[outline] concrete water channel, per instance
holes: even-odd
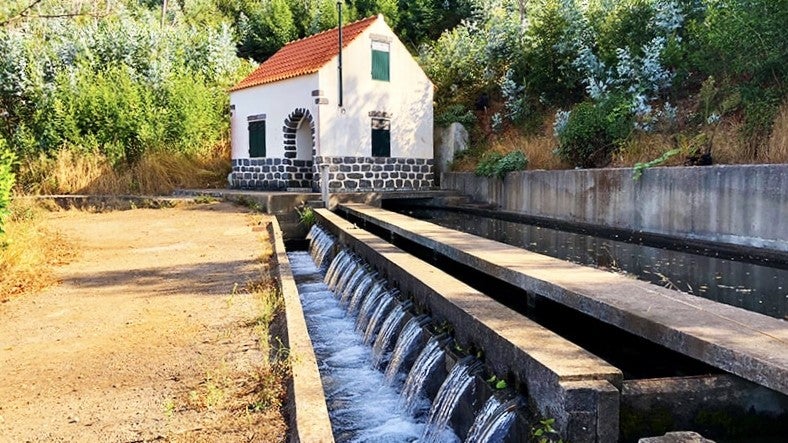
[[[405,302],[410,318],[429,318],[424,330],[451,343],[443,363],[445,375],[469,354],[483,363],[474,383],[478,393],[466,397],[448,419],[460,440],[468,437],[473,417],[482,412],[495,380],[505,380],[506,390],[522,399],[516,421],[502,441],[529,441],[531,429],[543,418],[554,419],[553,426],[566,442],[627,442],[672,431],[696,431],[719,442],[784,441],[788,431],[786,412],[788,405],[788,328],[783,320],[654,285],[621,275],[575,264],[363,204],[341,204],[333,211],[315,209],[319,227],[336,239],[327,254],[332,258],[345,251],[362,261]],[[299,401],[298,389],[293,389],[295,426],[299,441],[325,441],[326,436],[309,438],[320,427],[326,402],[312,389]],[[314,354],[296,339],[307,356],[294,371],[294,383],[316,377]],[[297,302],[295,280],[282,277],[292,304]],[[277,252],[286,275],[289,270],[280,237]],[[302,324],[300,333],[288,330],[289,335],[306,333]]]

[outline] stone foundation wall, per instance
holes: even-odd
[[[315,189],[320,189],[322,167],[327,164],[329,168],[329,188],[331,192],[346,192],[363,191],[428,189],[434,186],[434,159],[393,157],[315,157]]]
[[[300,160],[285,158],[254,158],[250,159],[232,159],[232,170],[230,180],[232,188],[265,190],[272,191],[283,191],[289,188],[312,188],[314,183],[313,164],[312,160]]]

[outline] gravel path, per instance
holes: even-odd
[[[252,232],[253,217],[230,204],[217,203],[165,209],[147,209],[94,214],[76,211],[48,213],[47,224],[74,243],[78,257],[55,271],[62,283],[37,294],[19,297],[0,306],[0,442],[43,441],[129,442],[162,440],[217,441],[277,441],[285,434],[278,410],[254,414],[222,407],[222,402],[228,403],[233,380],[241,383],[261,357],[253,327],[258,301],[244,289],[248,283],[261,280],[261,232]],[[255,422],[271,422],[261,433]]]

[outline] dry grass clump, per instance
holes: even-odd
[[[764,156],[764,161],[770,163],[788,163],[788,100],[786,100],[781,107],[779,112],[774,122],[772,132],[767,151]]]
[[[32,200],[17,198],[12,200],[10,217],[5,226],[5,235],[0,235],[0,301],[6,301],[10,298],[40,290],[56,282],[52,267],[70,261],[75,255],[73,245],[69,244],[59,233],[46,228],[42,220],[42,209]]]
[[[207,152],[196,154],[188,154],[166,151],[157,151],[146,153],[133,165],[114,166],[106,156],[98,153],[87,153],[71,149],[63,149],[49,156],[42,154],[37,157],[25,159],[21,162],[18,181],[25,192],[37,194],[127,194],[160,195],[168,194],[178,187],[212,188],[225,186],[227,174],[231,171],[229,142],[225,141]]]
[[[563,169],[567,167],[553,152],[557,145],[557,141],[552,134],[552,117],[545,118],[540,129],[535,133],[525,130],[514,125],[507,125],[499,132],[489,130],[491,110],[480,117],[481,126],[489,129],[483,136],[485,139],[481,147],[469,149],[465,155],[459,155],[452,164],[452,171],[473,172],[483,153],[494,152],[504,155],[510,152],[518,150],[522,151],[529,160],[527,169]]]

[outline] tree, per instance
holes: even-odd
[[[251,58],[259,62],[264,61],[276,52],[287,43],[297,38],[298,36],[292,13],[286,0],[271,0],[262,6],[242,12],[239,21],[239,28],[241,35],[241,40],[238,46],[238,56],[245,58]]]

